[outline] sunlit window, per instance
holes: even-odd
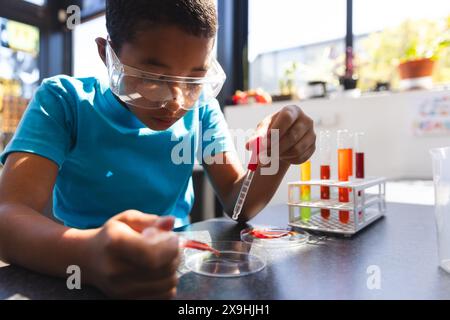
[[[40,36],[39,29],[33,26],[6,19],[0,17],[0,147],[2,147],[7,143],[14,133],[21,118],[38,85],[40,74],[38,65],[39,55],[39,40]]]
[[[249,0],[249,54],[250,72],[249,87],[254,88],[260,87],[273,94],[280,93],[285,89],[287,78],[295,74],[296,85],[310,81],[325,81],[330,82],[337,81],[337,76],[333,74],[337,64],[343,61],[344,51],[344,41],[346,30],[346,0],[318,0],[312,1],[300,0]]]
[[[450,41],[450,1],[434,0],[398,0],[394,1],[386,0],[353,0],[354,6],[354,23],[356,68],[359,79],[359,87],[364,90],[372,90],[384,83],[389,84],[391,88],[396,89],[400,88],[401,81],[398,66],[401,62],[427,58],[431,58],[435,61],[432,76],[434,84],[450,83],[450,50],[439,44]]]
[[[94,76],[104,80],[107,79],[107,72],[106,68],[98,54],[95,38],[100,37],[106,38],[107,34],[105,17],[104,15],[78,25],[74,30],[73,37],[73,75],[76,77],[92,77]]]
[[[44,6],[46,4],[46,0],[24,0],[24,1],[35,4],[35,5]]]
[[[39,29],[33,26],[6,19],[0,17],[0,88],[1,94],[6,95],[20,96],[26,98],[30,98],[39,80],[40,75],[38,66],[39,48]]]

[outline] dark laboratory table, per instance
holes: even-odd
[[[276,259],[271,261],[261,272],[249,276],[237,278],[213,278],[187,273],[180,278],[176,299],[230,299],[234,300],[257,299],[444,299],[450,299],[450,276],[438,267],[435,221],[433,207],[428,206],[388,203],[386,216],[351,238],[329,237],[294,250],[278,250]],[[69,291],[66,287],[65,280],[41,275],[16,266],[0,266],[0,299],[5,299],[18,294],[29,299],[105,299],[103,295],[94,288],[84,287],[80,290]],[[182,230],[209,231],[212,240],[239,240],[239,233],[246,225],[238,225],[228,219],[214,219],[190,225]],[[286,226],[288,217],[287,205],[278,205],[265,208],[250,224]],[[378,282],[371,281],[376,274],[380,276]],[[379,289],[373,289],[373,284],[379,283]]]

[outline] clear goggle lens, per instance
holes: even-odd
[[[156,109],[165,107],[170,102],[177,102],[182,109],[189,110],[195,108],[202,107],[217,96],[222,88],[226,78],[225,74],[219,63],[214,58],[205,77],[184,77],[170,76],[147,72],[122,64],[111,47],[108,40],[106,52],[107,65],[111,90],[116,95],[125,103],[141,108]]]

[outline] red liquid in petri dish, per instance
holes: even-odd
[[[293,235],[291,231],[281,230],[272,230],[258,229],[254,229],[249,233],[254,237],[260,239],[275,239],[284,237],[289,235]]]
[[[330,166],[328,165],[322,165],[320,169],[320,175],[322,180],[326,180],[330,179]],[[321,186],[321,199],[330,199],[330,187],[325,186]],[[327,219],[329,219],[330,215],[330,210],[328,209],[321,209],[321,214],[322,218]]]

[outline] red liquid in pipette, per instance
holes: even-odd
[[[320,175],[322,180],[329,180],[330,178],[330,166],[328,165],[322,165],[320,169]],[[330,199],[330,187],[325,186],[321,186],[321,199]],[[322,218],[327,219],[329,219],[330,215],[330,210],[328,209],[321,209],[321,214]]]

